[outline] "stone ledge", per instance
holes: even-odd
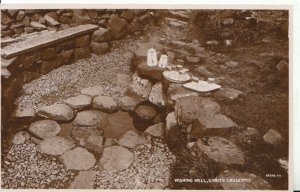
[[[82,35],[90,33],[98,29],[99,27],[95,25],[89,24],[85,24],[87,25],[82,25],[70,28],[64,30],[49,34],[42,35],[31,39],[9,45],[3,48],[1,52],[1,56],[5,58],[10,58],[29,52],[43,48],[51,45],[69,40]]]

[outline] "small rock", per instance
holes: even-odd
[[[220,43],[218,41],[214,40],[209,40],[211,41],[207,41],[206,44],[211,45],[218,45]]]
[[[235,100],[241,95],[242,95],[242,92],[235,89],[229,88],[224,88],[222,89],[221,89],[215,93],[215,95],[216,99],[220,100],[224,100],[228,102],[231,102]]]
[[[100,95],[104,93],[104,91],[102,87],[103,86],[98,85],[100,86],[95,86],[86,88],[81,90],[81,94],[83,94],[88,95],[93,97],[96,96]]]
[[[12,140],[12,143],[16,145],[22,144],[26,142],[25,141],[30,139],[30,137],[29,133],[25,131],[20,131],[22,132],[17,132],[19,133],[15,134]]]
[[[101,113],[101,112],[94,110],[86,110],[88,111],[84,111],[78,112],[76,117],[73,122],[74,126],[83,127],[101,127],[101,126],[103,122],[103,117]]]
[[[147,128],[145,132],[155,137],[157,137],[163,139],[163,128],[164,124],[163,123],[160,123],[153,125]]]
[[[98,109],[104,112],[112,113],[113,112],[117,111],[119,109],[119,105],[118,104],[114,99],[114,98],[107,96],[96,96],[98,97],[94,97],[93,100],[92,104],[94,109]]]
[[[212,74],[206,67],[202,66],[199,66],[193,70],[194,73],[195,71],[195,73],[200,75],[203,76],[207,77],[212,76]]]
[[[170,129],[178,125],[175,114],[175,112],[172,112],[168,114],[166,118],[166,130],[168,131],[172,130]]]
[[[108,52],[109,50],[109,46],[107,42],[101,43],[96,42],[92,42],[91,44],[92,52],[98,55],[102,55]]]
[[[37,147],[37,149],[40,153],[44,153],[50,155],[61,155],[65,152],[69,150],[75,146],[75,145],[72,139],[63,137],[54,136],[54,137],[47,138],[42,141]]]
[[[93,32],[92,37],[92,42],[96,42],[100,43],[110,41],[112,37],[111,38],[111,34],[109,30],[105,28],[99,27],[99,29]]]
[[[69,98],[64,101],[65,103],[74,109],[79,110],[81,110],[90,106],[92,101],[92,98],[90,96],[84,95],[77,95],[79,96],[71,97]]]
[[[171,40],[171,45],[177,48],[182,48],[187,44],[185,42],[181,41],[173,40],[172,42]]]
[[[121,17],[126,20],[129,21],[133,20],[134,16],[135,18],[135,13],[131,10],[127,9],[129,10],[125,10],[121,13]]]
[[[86,149],[79,147],[77,147],[73,149],[64,153],[64,154],[59,157],[60,161],[64,164],[66,169],[69,170],[87,170],[89,169],[95,164],[96,160],[93,154],[88,152]]]
[[[279,145],[282,141],[283,139],[280,133],[279,134],[276,130],[272,129],[268,129],[270,130],[263,136],[263,138],[265,142],[274,146],[275,146]]]
[[[40,23],[35,21],[31,21],[30,24],[30,26],[37,30],[41,30],[46,29],[48,28],[44,25]]]
[[[152,83],[149,80],[140,78],[140,77],[135,74],[132,77],[133,79],[131,84],[129,88],[131,92],[140,98],[145,100],[149,98],[148,97],[150,93],[152,87]]]
[[[238,62],[231,61],[228,61],[224,63],[229,67],[236,67],[238,64]]]
[[[156,111],[153,107],[149,106],[142,106],[142,105],[138,107],[135,111],[137,115],[140,119],[148,121],[148,120],[152,120],[154,119],[156,115]]]
[[[288,162],[287,158],[281,158],[277,160],[281,167],[287,171],[288,171],[289,165],[288,167]]]
[[[103,136],[99,135],[97,135],[91,134],[87,139],[85,142],[85,146],[86,148],[94,151],[100,153],[102,152],[103,144]]]
[[[202,60],[198,57],[194,57],[188,56],[190,57],[186,57],[186,59],[187,63],[192,64],[197,64]]]
[[[133,148],[137,146],[145,143],[145,140],[134,131],[128,131],[119,139],[118,144],[121,146],[129,148]]]
[[[73,119],[74,117],[74,113],[72,109],[68,105],[64,104],[55,104],[53,105],[41,107],[37,110],[37,114],[42,117],[44,117],[59,121],[69,121]]]
[[[123,19],[118,16],[119,15],[114,14],[112,15],[111,15],[108,21],[107,25],[108,27],[111,31],[112,35],[115,39],[119,39],[125,36],[126,34],[126,28],[127,24],[126,20]]]
[[[125,96],[123,97],[122,97],[119,99],[120,107],[123,111],[134,111],[136,107],[140,102],[141,101],[133,97]]]
[[[44,139],[55,136],[61,131],[61,129],[60,125],[56,122],[52,120],[41,120],[36,122],[35,122],[30,125],[28,129],[31,133],[40,138]]]
[[[44,17],[44,18],[46,22],[49,26],[58,26],[61,24],[53,18],[46,14]]]
[[[23,19],[25,16],[25,12],[22,10],[20,10],[17,15],[16,18],[17,22],[18,21],[24,20]]]

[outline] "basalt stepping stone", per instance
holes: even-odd
[[[93,98],[93,102],[92,104],[94,109],[98,109],[104,112],[111,113],[117,111],[119,109],[119,105],[118,104],[115,100],[114,98],[107,96],[98,96]]]
[[[138,117],[143,120],[150,121],[148,120],[153,120],[155,118],[156,114],[157,114],[155,109],[154,108],[150,106],[146,106],[140,105],[135,111]]]
[[[65,152],[69,150],[75,146],[75,145],[72,139],[64,137],[54,136],[56,137],[52,137],[44,139],[37,147],[37,149],[40,153],[44,153],[50,155],[61,155]]]
[[[205,137],[197,141],[197,145],[201,151],[205,153],[210,159],[216,162],[225,164],[230,165],[243,165],[244,163],[244,153],[234,144],[228,140],[222,137],[213,136],[211,137]]]
[[[120,108],[124,111],[134,111],[136,107],[140,102],[141,101],[133,97],[127,96],[123,96],[125,97],[121,97],[119,100]]]
[[[93,189],[94,182],[95,176],[93,172],[91,171],[80,171],[71,184],[69,188],[70,189]]]
[[[102,125],[103,121],[103,114],[102,116],[101,112],[94,110],[85,110],[87,111],[82,111],[77,113],[77,115],[74,120],[73,122],[74,126],[83,127],[100,127]]]
[[[127,149],[123,147],[119,146],[113,146],[105,148],[100,159],[100,166],[104,166],[102,167],[106,170],[120,171],[128,168],[132,163],[134,159],[134,154]]]
[[[241,190],[239,189],[248,190],[271,190],[272,186],[266,181],[261,178],[260,177],[250,173],[237,171],[235,170],[225,170],[216,177],[220,182],[219,183],[221,187],[225,190]]]
[[[129,148],[133,148],[144,143],[145,143],[145,139],[144,139],[140,136],[134,131],[128,131],[119,139],[118,144],[124,147]]]
[[[60,121],[69,121],[73,119],[74,117],[74,113],[72,109],[72,108],[65,104],[56,104],[48,106],[40,107],[37,111],[38,116],[45,117],[53,120]]]
[[[92,96],[92,97],[100,95],[104,93],[103,87],[99,85],[95,86],[94,86],[86,88],[81,90],[81,94]]]
[[[147,133],[153,136],[153,137],[157,137],[163,139],[163,129],[164,123],[160,123],[153,125],[147,128],[145,132],[146,133]]]
[[[82,110],[82,109],[86,108],[91,105],[92,99],[90,96],[86,95],[77,95],[79,96],[71,97],[69,98],[64,101],[65,103],[74,109],[78,110]]]
[[[89,152],[85,149],[80,147],[78,147],[66,152],[62,155],[59,157],[60,161],[64,164],[67,170],[87,170],[93,166],[95,164],[96,160],[93,154]]]
[[[60,126],[56,121],[50,120],[41,120],[36,122],[35,122],[30,125],[28,129],[28,131],[32,133],[34,135],[40,138],[44,139],[55,136],[61,131],[61,127]]]

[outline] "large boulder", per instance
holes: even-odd
[[[119,139],[118,143],[119,145],[127,148],[133,148],[137,146],[145,143],[145,139],[144,139],[140,136],[134,131],[128,131]]]
[[[85,149],[80,147],[78,147],[66,152],[62,155],[59,157],[60,161],[64,164],[66,169],[69,170],[87,170],[89,169],[95,164],[96,160],[93,154],[89,152]]]
[[[93,98],[93,102],[92,104],[94,109],[98,109],[104,112],[111,113],[117,111],[119,109],[119,105],[118,104],[115,100],[115,99],[109,96],[100,96],[102,95]]]
[[[245,160],[244,159],[244,153],[234,144],[230,141],[222,137],[212,136],[214,137],[205,137],[197,141],[197,145],[201,151],[207,155],[210,159],[216,162],[228,165],[244,165]]]
[[[75,146],[75,145],[72,139],[68,138],[55,136],[56,137],[52,137],[44,139],[37,147],[37,149],[40,153],[44,153],[50,155],[61,155],[65,152],[69,150]]]
[[[77,95],[79,96],[71,97],[69,98],[64,101],[65,103],[74,109],[79,110],[81,110],[90,106],[92,101],[92,98],[90,96],[84,95]]]
[[[155,84],[152,88],[149,95],[149,101],[154,104],[160,107],[164,107],[166,104],[166,96],[163,90],[163,86],[161,82],[159,82]]]
[[[123,96],[125,97],[121,97],[119,100],[120,108],[124,111],[134,111],[137,106],[140,102],[141,101],[133,97],[127,96]]]
[[[150,93],[152,87],[152,83],[148,80],[140,77],[135,74],[132,77],[132,82],[129,88],[129,89],[132,93],[138,97],[143,100],[147,100]]]
[[[51,120],[41,120],[33,123],[29,126],[28,131],[32,133],[34,135],[40,138],[44,139],[49,138],[55,136],[59,133],[60,133],[61,129],[60,125],[55,121]]]
[[[109,170],[120,171],[128,168],[132,163],[134,159],[134,154],[127,149],[123,147],[119,146],[113,146],[105,148],[100,159],[100,166],[104,166],[102,167],[106,170]]]
[[[103,122],[103,116],[100,111],[94,110],[88,110],[84,111],[78,112],[76,117],[73,122],[74,126],[83,127],[101,127],[101,126]]]
[[[143,76],[147,78],[155,80],[160,81],[163,79],[163,73],[164,69],[157,66],[148,66],[146,62],[144,62],[140,64],[137,67],[137,71],[140,76]]]
[[[107,25],[111,32],[114,39],[119,39],[125,36],[126,34],[126,30],[127,24],[126,20],[123,19],[118,16],[119,15],[114,14],[112,15],[111,15],[108,21]]]
[[[37,110],[37,115],[42,116],[40,117],[45,117],[53,120],[60,121],[69,121],[73,119],[74,117],[74,112],[72,109],[72,108],[65,104],[53,104],[53,105],[41,107]]]

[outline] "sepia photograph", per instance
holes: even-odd
[[[59,8],[10,6],[9,8],[1,7],[1,189],[131,189],[192,190],[288,190],[290,174],[289,165],[290,134],[289,109],[290,23],[291,9],[286,7],[278,8],[208,8],[197,6],[189,9],[160,7],[126,8],[103,8],[99,5],[92,8],[74,8],[66,6]]]

